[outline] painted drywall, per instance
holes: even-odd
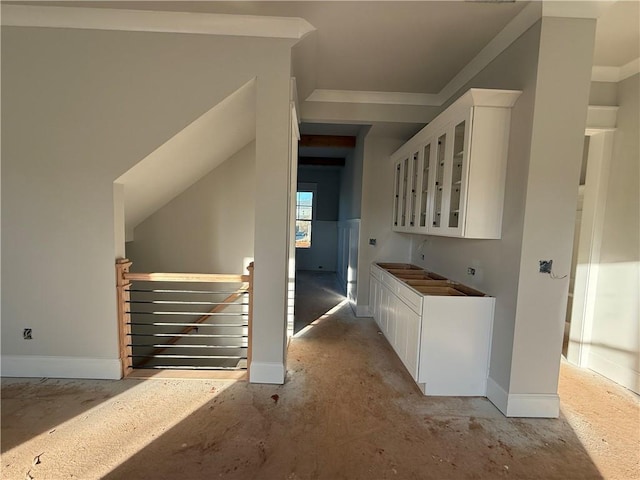
[[[543,18],[535,102],[531,154],[528,179],[522,251],[511,376],[510,395],[555,395],[557,390],[572,251],[576,208],[589,94],[593,46],[595,37],[595,19]],[[553,259],[556,278],[538,272],[539,259]]]
[[[490,377],[505,390],[509,388],[520,262],[527,175],[529,165],[531,138],[537,69],[538,47],[540,39],[540,23],[530,29],[499,56],[466,87],[515,89],[523,91],[512,111],[502,231],[502,238],[498,240],[473,240],[426,236],[413,236],[412,261],[450,278],[470,285],[496,298],[490,369]],[[466,274],[468,266],[475,268],[476,275],[472,277]],[[391,193],[388,202],[391,210]]]
[[[283,383],[285,378],[287,326],[290,250],[292,232],[289,211],[292,193],[291,185],[294,167],[290,101],[291,97],[290,83],[291,51],[279,50],[265,60],[271,65],[268,71],[258,78],[256,129],[256,180],[255,235],[254,239],[255,253],[254,288],[253,344],[250,377],[251,382],[272,383]]]
[[[611,82],[592,82],[591,85],[589,97],[589,105],[600,106],[614,106],[618,105],[618,84]]]
[[[395,261],[404,262],[409,260],[411,247],[411,236],[397,233],[391,231],[392,216],[393,176],[393,167],[389,159],[390,155],[408,139],[369,135],[364,138],[364,158],[362,182],[363,186],[362,197],[362,215],[359,231],[360,237],[359,241],[356,302],[357,312],[366,313],[369,297],[369,284],[370,264],[375,261]],[[375,239],[375,245],[368,244],[370,239]]]
[[[617,84],[619,105],[617,128],[615,133],[613,154],[610,165],[606,204],[598,271],[598,278],[589,362],[590,367],[640,394],[640,323],[639,316],[640,294],[640,175],[639,166],[640,150],[638,133],[640,129],[639,119],[640,115],[640,75],[635,75]]]
[[[593,39],[594,21],[547,18],[533,27],[474,79],[470,86],[521,89],[523,93],[512,112],[512,127],[510,139],[502,239],[497,241],[475,241],[432,238],[414,248],[414,259],[425,253],[425,265],[454,279],[468,283],[496,297],[496,306],[489,380],[510,395],[547,395],[549,410],[538,414],[553,416],[557,414],[557,381],[568,279],[555,280],[537,273],[537,259],[552,258],[558,275],[569,273],[573,230],[589,86],[590,56],[589,48]],[[526,406],[517,412],[516,403],[533,401],[533,397],[508,397],[515,401],[513,409],[507,402],[501,406],[513,415],[532,413]],[[466,276],[468,266],[476,268],[476,277]],[[561,97],[564,111],[560,115],[557,109]],[[578,38],[584,41],[577,42],[568,38]]]
[[[247,262],[253,259],[254,218],[255,202],[254,190],[246,186],[255,184],[255,142],[251,142],[212,171],[141,223],[135,230],[135,240],[126,244],[127,257],[133,262],[132,271],[150,272],[245,273]]]
[[[344,167],[342,171],[340,185],[339,212],[338,220],[343,221],[360,218],[361,214],[362,191],[363,185],[364,140],[369,128],[365,126],[361,128],[356,138],[356,145],[352,152],[347,156]]]
[[[276,180],[288,174],[290,51],[293,40],[242,38],[217,36],[32,28],[2,27],[2,275],[2,358],[15,360],[10,364],[3,362],[3,375],[30,375],[20,358],[47,358],[37,375],[79,376],[87,358],[97,360],[92,376],[112,378],[118,375],[113,363],[118,357],[114,271],[116,248],[114,237],[114,180],[190,123],[253,78],[257,78],[257,110],[256,169],[263,181],[256,187],[257,203],[256,239],[265,240],[263,249],[255,249],[265,271],[256,277],[256,302],[277,306],[263,308],[264,315],[254,318],[258,329],[267,333],[256,342],[272,342],[269,332],[276,332],[284,320],[285,282],[273,282],[273,278],[285,278],[286,213],[278,223],[272,218],[280,211],[286,212],[288,190],[286,182]],[[282,370],[284,337],[278,334],[274,345],[256,348],[254,358],[277,364],[275,370]],[[22,341],[22,328],[33,328],[34,340]]]
[[[303,165],[298,167],[298,183],[312,183],[316,184],[316,205],[315,218],[320,221],[338,221],[338,206],[340,199],[340,189],[341,167],[333,167],[307,166]]]
[[[315,210],[314,221],[312,225],[312,243],[310,248],[296,248],[296,269],[301,270],[336,271],[337,265],[338,239],[338,207],[340,195],[340,187],[341,167],[298,166],[298,183],[311,183],[315,185],[316,189]]]
[[[255,138],[255,102],[256,82],[253,78],[151,153],[115,181],[124,186],[125,221],[127,230],[131,231],[150,215]]]

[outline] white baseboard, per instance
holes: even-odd
[[[549,418],[558,418],[559,414],[560,402],[558,394],[509,394],[508,406],[506,416],[511,417]]]
[[[355,312],[356,317],[370,317],[372,316],[368,305],[356,305]]]
[[[487,390],[486,395],[489,400],[505,415],[507,414],[508,400],[508,393],[496,382],[490,377],[487,380]]]
[[[489,377],[487,380],[487,397],[506,417],[543,418],[557,418],[559,415],[559,406],[560,402],[558,394],[510,394],[503,389],[499,384]]]
[[[250,367],[250,382],[253,383],[276,384],[284,384],[285,376],[285,369],[283,363],[273,362],[258,362],[252,361]]]
[[[119,359],[51,356],[19,355],[2,355],[1,375],[5,377],[37,377],[60,378],[96,379],[121,379],[121,364]]]
[[[588,368],[634,392],[640,395],[640,373],[628,367],[615,363],[604,357],[594,352],[591,348],[588,358]]]

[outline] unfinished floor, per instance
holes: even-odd
[[[215,380],[168,380],[80,381],[45,379],[4,379],[2,385],[2,479],[211,479],[467,479],[515,478],[520,479],[584,479],[601,478],[627,480],[640,477],[640,413],[638,396],[592,373],[563,364],[561,378],[562,417],[558,419],[507,419],[485,398],[424,398],[371,319],[355,319],[347,302],[300,331],[289,347],[286,385],[274,386]]]

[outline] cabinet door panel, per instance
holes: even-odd
[[[410,199],[409,210],[410,214],[408,219],[409,225],[409,231],[414,231],[418,225],[419,221],[418,217],[419,213],[418,211],[419,203],[420,186],[419,181],[421,173],[421,168],[422,160],[420,151],[417,151],[412,154],[410,162],[410,180],[409,201]]]
[[[406,364],[407,329],[407,318],[410,311],[406,305],[395,296],[395,300],[396,332],[396,340],[394,344],[394,348],[405,366]]]
[[[405,365],[412,377],[417,381],[418,377],[419,354],[420,340],[420,332],[421,316],[409,309],[408,310],[406,320],[407,342],[406,346]]]
[[[444,203],[444,190],[446,158],[445,154],[447,147],[447,134],[445,133],[439,137],[436,143],[435,164],[435,174],[434,193],[433,198],[434,198],[431,222],[431,227],[436,230],[442,227],[442,218]]]
[[[393,216],[393,229],[395,230],[399,227],[400,213],[400,206],[401,184],[401,162],[395,163],[394,172],[394,193]]]
[[[433,194],[433,181],[432,174],[434,170],[433,163],[434,165],[435,151],[432,146],[433,142],[428,142],[422,149],[421,169],[420,180],[420,189],[419,193],[420,203],[418,213],[418,228],[421,233],[427,233],[429,229],[430,213],[430,207],[433,202],[432,198]]]

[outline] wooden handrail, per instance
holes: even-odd
[[[251,276],[247,275],[227,274],[213,274],[191,273],[144,273],[126,272],[123,277],[125,280],[134,281],[170,282],[194,282],[209,283],[224,282],[228,283],[243,282],[249,282]]]

